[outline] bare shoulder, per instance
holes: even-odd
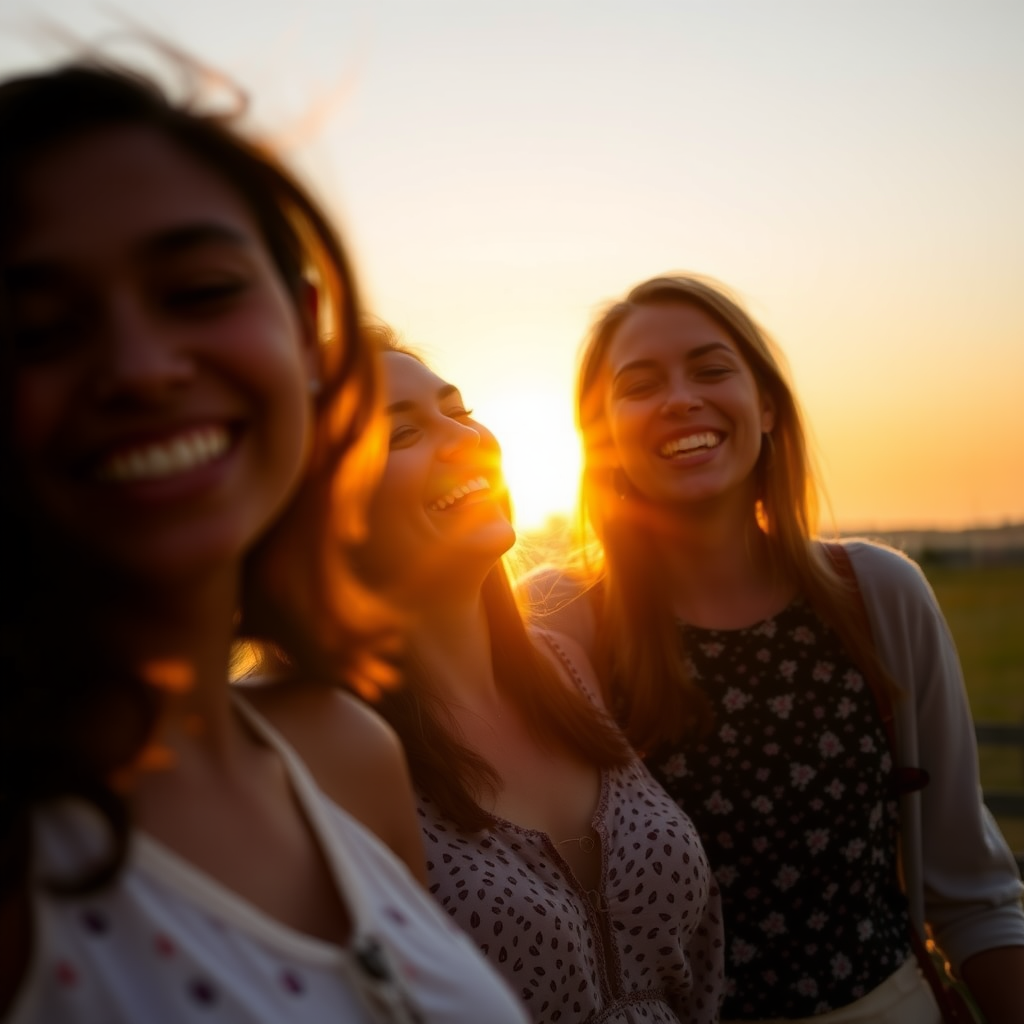
[[[330,755],[339,768],[349,765],[354,769],[365,768],[368,762],[403,761],[401,745],[395,733],[382,717],[353,695],[333,687],[292,683],[254,683],[242,684],[241,691],[247,700],[282,733],[289,742],[308,760],[311,752]]]
[[[247,700],[277,729],[305,762],[322,792],[390,846],[420,881],[426,876],[413,793],[404,751],[396,733],[380,715],[355,696],[335,688],[290,682],[242,684],[241,691]]]
[[[517,583],[517,592],[524,601],[529,620],[539,626],[571,637],[587,652],[593,651],[596,635],[596,621],[593,603],[590,598],[591,584],[579,574],[546,565],[538,568],[523,576]]]

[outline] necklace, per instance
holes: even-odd
[[[590,836],[580,836],[571,838],[557,842],[556,847],[570,843],[578,843],[580,850],[584,853],[591,853],[596,847],[596,841]]]

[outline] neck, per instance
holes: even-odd
[[[117,597],[103,608],[99,632],[110,648],[117,650],[127,665],[162,693],[162,704],[158,732],[163,736],[185,738],[181,741],[217,749],[227,744],[234,733],[227,679],[238,599],[237,572],[223,573],[201,580],[150,588],[118,587],[119,595],[131,594],[130,601]]]
[[[684,621],[713,628],[728,628],[750,624],[759,618],[777,611],[793,596],[790,581],[780,577],[771,559],[769,542],[759,527],[751,504],[745,508],[704,510],[692,509],[675,516],[667,528],[653,533],[657,562],[676,614]]]
[[[464,707],[480,709],[499,701],[492,663],[490,633],[481,592],[477,590],[473,595],[446,598],[435,595],[415,610],[411,636],[411,649],[430,677],[443,699]]]

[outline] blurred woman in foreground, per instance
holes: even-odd
[[[323,797],[294,753],[228,685],[229,655],[239,635],[277,645],[297,680],[342,686],[366,674],[380,628],[343,558],[364,513],[368,454],[379,434],[374,355],[360,335],[356,299],[342,248],[318,206],[268,153],[192,103],[176,104],[132,71],[86,62],[0,83],[0,329],[4,469],[0,719],[0,1004],[13,1024],[215,1021],[262,1022],[523,1020],[509,992],[386,848],[350,814]],[[415,828],[407,779],[394,737],[370,713],[351,704],[335,718],[342,751],[352,744],[347,771],[367,792],[337,799],[413,857]]]

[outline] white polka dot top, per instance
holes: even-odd
[[[134,835],[128,863],[113,887],[83,897],[57,898],[40,886],[34,893],[34,948],[30,967],[8,1021],[12,1024],[274,1024],[393,1022],[397,1024],[526,1024],[522,1009],[507,987],[384,845],[318,791],[304,767],[269,726],[248,709],[255,725],[282,754],[297,796],[319,840],[352,919],[351,944],[342,948],[297,932],[272,919],[143,833]],[[35,823],[35,861],[40,877],[77,866],[102,837],[95,813],[80,803],[65,802],[38,812]]]

